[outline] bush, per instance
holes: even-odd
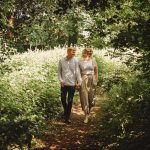
[[[135,77],[129,79],[123,84],[113,85],[111,89],[108,94],[108,98],[104,101],[103,102],[102,107],[103,115],[101,119],[101,125],[100,129],[101,133],[100,133],[105,140],[105,146],[108,145],[109,149],[119,149],[123,150],[130,149],[136,149],[134,148],[141,150],[141,145],[145,144],[142,147],[143,150],[147,148],[149,141],[150,140],[144,140],[142,139],[147,139],[149,137],[150,129],[149,131],[148,127],[150,124],[150,118],[148,114],[150,114],[150,109],[149,111],[150,104],[149,99],[150,95],[149,93],[150,89],[149,82],[142,79],[140,79],[135,76]]]
[[[59,95],[59,87],[57,79],[57,69],[56,71],[58,59],[60,57],[59,52],[49,51],[50,52],[33,52],[25,53],[21,55],[15,55],[9,59],[5,60],[4,64],[9,67],[9,71],[5,70],[2,75],[1,73],[0,92],[1,101],[0,108],[0,124],[1,128],[0,133],[0,144],[2,149],[8,149],[6,148],[19,145],[20,148],[27,144],[29,148],[31,145],[32,136],[37,136],[42,133],[40,128],[46,128],[46,123],[48,120],[52,120],[57,117],[61,110],[60,106]],[[52,123],[48,125],[52,126]]]
[[[103,51],[98,51],[100,52],[96,53],[96,60],[98,64],[99,74],[99,81],[98,83],[101,88],[101,89],[103,92],[107,92],[111,89],[114,84],[116,85],[121,84],[122,84],[127,80],[128,76],[130,76],[131,73],[129,69],[126,65],[122,64],[120,60],[118,59],[112,59],[108,56],[105,55],[107,54],[103,54]]]
[[[101,116],[96,116],[99,117],[99,122],[97,126],[99,130],[99,137],[101,144],[101,149],[106,150],[131,150],[135,149],[140,150],[148,150],[150,146],[149,144],[150,142],[150,132],[149,128],[150,122],[150,109],[149,111],[150,105],[149,99],[150,95],[150,82],[144,78],[141,72],[136,72],[131,70],[118,59],[107,57],[104,55],[102,51],[96,52],[96,59],[98,63],[99,71],[99,81],[98,85],[100,86],[100,91],[99,95],[101,99],[100,104],[101,102]]]

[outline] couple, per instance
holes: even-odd
[[[71,123],[70,121],[70,117],[72,106],[74,94],[76,89],[79,91],[82,110],[84,111],[85,115],[84,123],[87,123],[91,107],[93,106],[94,88],[94,87],[97,83],[98,79],[98,69],[96,61],[92,57],[92,53],[93,53],[92,49],[88,48],[84,49],[82,53],[82,58],[78,61],[74,58],[76,51],[77,50],[73,47],[69,47],[67,50],[67,56],[63,58],[59,61],[58,70],[58,77],[60,82],[61,88],[61,101],[64,109],[64,113],[65,123]]]

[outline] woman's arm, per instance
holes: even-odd
[[[98,66],[95,66],[94,69],[94,73],[96,81],[98,81]]]
[[[98,66],[96,61],[93,57],[92,61],[94,68],[94,72],[95,80],[98,81]]]

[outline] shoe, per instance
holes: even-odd
[[[91,104],[91,107],[94,107],[95,105],[95,100],[93,100]]]
[[[84,120],[84,123],[88,123],[88,116],[86,116]]]
[[[72,122],[69,120],[65,120],[65,122],[66,124],[70,124]]]

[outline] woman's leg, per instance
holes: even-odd
[[[80,94],[80,100],[82,109],[84,112],[85,116],[84,123],[87,123],[88,121],[89,106],[88,99],[88,93],[87,84],[88,78],[86,77],[84,77],[81,85]]]
[[[85,114],[84,123],[88,123],[89,113],[89,111],[87,110],[84,111]]]
[[[89,108],[89,112],[91,109],[93,105],[94,107],[94,90],[93,81],[93,77],[92,75],[89,79],[89,89],[88,94]]]

